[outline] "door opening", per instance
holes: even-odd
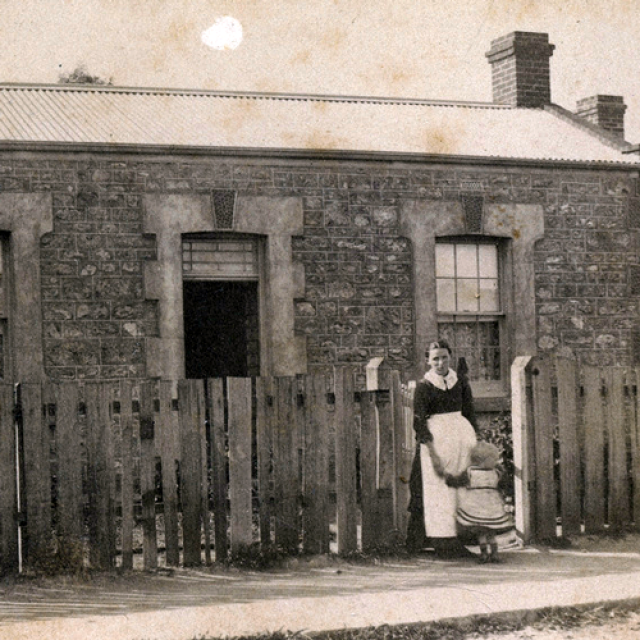
[[[260,372],[258,281],[192,281],[184,280],[183,284],[185,348],[185,366],[187,378],[204,378],[229,376],[242,377],[258,376]]]

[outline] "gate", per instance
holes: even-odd
[[[542,541],[583,532],[620,531],[640,523],[640,397],[638,393],[640,370],[636,368],[579,366],[574,360],[559,358],[538,358],[522,357],[516,359],[512,368],[512,417],[516,475],[516,521],[520,536],[526,541],[535,540]]]

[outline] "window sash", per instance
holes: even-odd
[[[498,247],[497,243],[467,242],[437,242],[436,247],[436,291],[437,309],[439,313],[467,314],[490,313],[502,313],[501,279]]]
[[[486,316],[470,315],[461,316],[438,315],[438,337],[447,340],[456,358],[464,357],[469,370],[469,378],[474,381],[498,381],[502,379],[502,356],[501,321],[503,316],[499,315]]]

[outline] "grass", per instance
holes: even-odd
[[[238,636],[226,640],[295,640],[308,638],[315,640],[467,640],[497,636],[522,630],[528,627],[541,630],[573,630],[588,626],[602,626],[627,619],[632,613],[640,612],[640,599],[595,605],[584,605],[576,607],[557,607],[492,615],[472,616],[464,618],[408,625],[370,627],[358,629],[315,632],[279,632],[247,636]],[[220,640],[213,637],[193,639],[196,640]]]

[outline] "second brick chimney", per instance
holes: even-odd
[[[493,102],[520,107],[539,108],[551,102],[550,87],[550,67],[549,60],[553,53],[555,46],[549,43],[547,33],[521,32],[516,31],[491,42],[491,49],[486,55],[492,67]]]
[[[582,99],[577,102],[576,114],[608,131],[615,134],[621,138],[624,138],[624,115],[627,107],[624,103],[622,96],[602,95],[597,95]]]

